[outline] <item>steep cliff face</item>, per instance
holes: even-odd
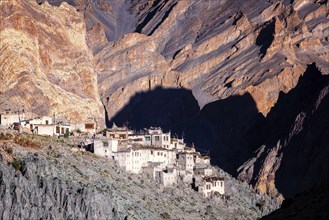
[[[70,120],[81,121],[85,120],[89,117],[97,118],[103,122],[104,112],[98,95],[97,76],[93,68],[93,57],[85,41],[86,36],[84,19],[74,8],[65,3],[58,7],[54,7],[46,3],[40,5],[33,1],[13,1],[4,1],[0,6],[1,12],[0,16],[1,22],[0,43],[1,89],[0,97],[1,101],[1,108],[23,109],[36,115],[51,115],[55,114],[59,117],[65,117]]]
[[[147,16],[140,16],[136,31],[140,33],[127,34],[119,40],[108,44],[96,55],[96,70],[99,75],[100,95],[108,111],[109,119],[122,108],[135,93],[152,89],[156,86],[191,89],[201,107],[212,101],[247,92],[251,94],[256,103],[258,111],[266,115],[277,101],[280,91],[286,92],[295,87],[299,77],[304,73],[307,64],[314,62],[323,73],[328,73],[328,6],[325,2],[302,1],[278,1],[274,2],[256,1],[251,2],[241,1],[159,1],[147,9]],[[132,12],[135,6],[131,6]]]

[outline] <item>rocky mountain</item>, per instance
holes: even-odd
[[[17,137],[1,134],[0,147],[0,194],[2,199],[0,203],[0,219],[113,219],[229,219],[234,215],[236,219],[255,219],[267,214],[277,208],[278,203],[268,197],[257,194],[245,183],[240,182],[224,172],[227,198],[208,199],[196,192],[192,188],[181,183],[175,188],[161,188],[153,180],[152,176],[146,174],[134,175],[126,173],[112,160],[98,157],[91,153],[78,151],[65,141],[48,138],[41,138],[25,136],[18,137],[20,142],[16,141]],[[31,148],[32,143],[40,143],[35,147]],[[31,143],[22,147],[20,143]]]
[[[213,1],[209,0],[181,1],[177,0],[112,0],[106,1],[78,0],[16,1],[1,3],[1,35],[1,82],[0,107],[21,104],[37,114],[61,114],[81,120],[91,116],[103,119],[109,125],[115,121],[120,125],[128,121],[131,128],[142,128],[148,126],[160,126],[186,138],[189,142],[206,151],[210,150],[213,162],[240,179],[254,184],[258,191],[280,198],[290,196],[309,188],[318,183],[328,181],[329,171],[328,158],[328,118],[326,112],[328,108],[327,94],[329,67],[329,6],[326,0]]]
[[[24,1],[14,0],[1,2],[0,7],[1,12],[0,35],[1,49],[0,59],[1,73],[1,85],[0,102],[1,109],[22,109],[35,115],[47,115],[51,116],[55,113],[57,117],[65,117],[70,120],[81,122],[91,117],[104,121],[104,110],[98,94],[97,77],[93,65],[93,55],[86,43],[86,26],[82,15],[71,6],[64,2],[59,8],[46,4],[39,5],[34,1]]]

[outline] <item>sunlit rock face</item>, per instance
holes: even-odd
[[[93,66],[93,56],[86,43],[85,23],[82,15],[73,7],[65,3],[58,7],[54,7],[46,3],[40,5],[33,1],[12,1],[1,2],[0,6],[1,12],[0,16],[1,22],[0,42],[1,92],[0,97],[2,101],[1,108],[23,109],[36,115],[55,115],[80,122],[92,117],[103,121],[104,111],[98,95],[97,78]]]
[[[257,1],[178,1],[155,1],[142,4],[143,1],[136,1],[132,4],[125,2],[130,14],[135,18],[131,20],[135,25],[134,33],[128,33],[117,40],[109,43],[95,55],[96,63],[96,70],[99,75],[99,82],[100,94],[110,118],[122,108],[135,93],[152,89],[156,86],[175,88],[183,87],[192,90],[201,108],[209,102],[239,94],[250,93],[256,103],[258,111],[266,115],[275,104],[281,90],[286,93],[296,86],[298,79],[305,71],[307,65],[314,61],[323,74],[328,74],[328,6],[326,2],[300,1],[277,1],[271,2]],[[116,31],[115,36],[121,35]],[[104,25],[104,29],[109,28]]]

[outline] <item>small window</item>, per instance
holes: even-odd
[[[153,155],[153,151],[151,151],[151,155]]]
[[[86,123],[85,125],[85,129],[94,129],[94,123]]]
[[[160,140],[159,136],[155,136],[155,141],[159,141]]]

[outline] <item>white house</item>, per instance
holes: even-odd
[[[34,132],[40,135],[47,135],[51,136],[55,135],[56,128],[55,130],[55,127],[57,126],[50,124],[52,125],[46,124],[38,124],[40,125],[35,125],[34,131],[36,131]]]
[[[32,129],[36,134],[41,135],[48,135],[50,136],[57,135],[57,136],[69,134],[71,131],[72,130],[70,125],[68,124],[30,124],[30,129],[32,126]]]
[[[183,139],[172,138],[171,141],[171,147],[172,149],[176,149],[179,153],[180,152],[184,151],[184,149],[186,146],[186,144],[185,144]]]
[[[210,176],[213,174],[212,169],[209,167],[195,167],[194,169],[194,173],[195,175]]]
[[[119,166],[125,167],[126,171],[134,173],[140,173],[143,167],[147,167],[149,162],[159,163],[159,167],[164,168],[175,163],[175,151],[161,148],[153,147],[145,146],[147,147],[138,146],[140,147],[132,147],[124,149],[120,149],[116,152],[113,152],[114,159],[118,161]]]
[[[193,172],[194,164],[194,157],[193,153],[183,152],[181,152],[177,154],[177,161],[179,166],[184,170],[188,170]]]
[[[177,185],[177,174],[176,169],[167,169],[165,170],[161,170],[155,171],[155,180],[159,183],[163,185],[165,187],[169,187]]]
[[[208,156],[201,156],[200,154],[196,154],[195,161],[196,164],[199,164],[210,165],[210,157]]]
[[[113,154],[113,152],[117,152],[118,150],[118,140],[114,139],[104,140],[96,139],[98,140],[94,140],[93,143],[92,149],[93,153],[94,153],[99,156],[108,158],[112,158]]]
[[[15,112],[7,111],[0,114],[0,125],[7,126],[9,127],[15,123],[17,123],[21,122],[21,121],[26,119],[25,113],[24,112],[20,113],[19,111]]]
[[[151,145],[162,148],[168,149],[172,149],[171,140],[170,132],[166,133],[154,134],[151,135]]]
[[[31,129],[29,130],[34,130],[37,126],[38,125],[53,125],[54,123],[54,121],[52,117],[47,116],[43,116],[38,118],[23,120],[21,122],[21,126],[27,128]],[[47,130],[51,129],[47,126],[45,126],[49,128],[44,128]]]
[[[221,195],[223,195],[225,193],[224,184],[224,179],[223,177],[211,176],[206,176],[208,177],[204,177],[202,182],[201,183],[198,187],[198,192],[202,194],[205,197],[209,197],[215,194],[215,192],[217,192]]]
[[[147,130],[147,134],[140,135],[140,139],[142,135],[143,137],[142,139],[143,143],[141,144],[148,146],[153,146],[167,149],[171,149],[173,148],[171,144],[171,136],[170,132],[164,134],[161,128],[155,128],[151,127],[151,128]],[[133,139],[133,136],[132,138],[129,139]]]

